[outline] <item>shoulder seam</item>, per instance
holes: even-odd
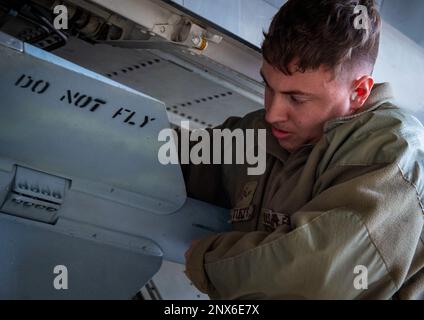
[[[402,178],[414,188],[415,192],[417,197],[418,203],[422,211],[422,212],[424,216],[424,206],[422,202],[421,201],[417,186],[411,181],[409,181],[406,177],[406,176],[403,171],[399,164],[397,164],[397,166],[401,174]]]

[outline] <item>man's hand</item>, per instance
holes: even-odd
[[[191,255],[194,248],[200,241],[201,240],[193,240],[191,243],[190,248],[185,252],[185,256],[186,264],[188,260]]]

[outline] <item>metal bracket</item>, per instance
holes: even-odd
[[[213,42],[219,44],[222,40],[222,36],[210,33],[205,29],[185,18],[181,18],[177,23],[171,24],[155,24],[152,30],[153,34],[158,35],[164,38],[171,43],[178,44],[190,49],[194,49],[200,53],[204,51],[207,47],[209,42]]]
[[[52,224],[56,223],[59,211],[64,200],[65,194],[65,190],[68,185],[67,180],[44,173],[17,166],[14,181],[6,197],[6,200],[0,210],[5,213],[41,222]]]

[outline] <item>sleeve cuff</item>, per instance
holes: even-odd
[[[215,289],[209,279],[204,266],[205,262],[205,254],[210,250],[214,243],[221,235],[215,234],[202,239],[197,244],[194,248],[190,256],[186,262],[186,268],[185,273],[195,286],[202,292],[210,295],[214,295]]]

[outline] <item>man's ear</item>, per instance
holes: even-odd
[[[366,75],[354,81],[353,88],[351,93],[350,110],[354,113],[358,111],[364,105],[371,93],[372,89],[374,85],[374,80],[370,75]]]

